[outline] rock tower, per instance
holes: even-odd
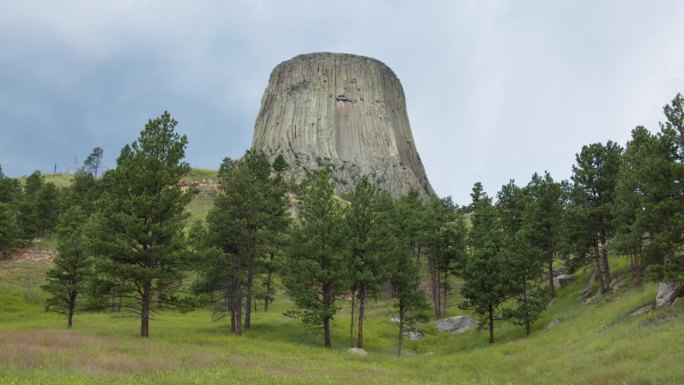
[[[272,72],[261,102],[261,108],[256,120],[252,148],[263,151],[272,160],[281,153],[290,166],[289,176],[302,181],[308,174],[327,166],[332,172],[338,194],[349,193],[361,175],[368,175],[380,189],[390,192],[396,198],[414,189],[426,200],[434,194],[415,146],[406,110],[404,93],[399,80],[392,70],[378,60],[356,55],[332,53],[312,53],[295,57],[278,65]]]

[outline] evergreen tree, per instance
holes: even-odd
[[[93,213],[96,208],[96,202],[100,194],[100,187],[98,182],[93,175],[80,169],[73,176],[73,180],[69,187],[63,190],[62,205],[66,208],[76,205],[80,206],[88,215]]]
[[[178,297],[174,295],[182,278],[184,241],[183,227],[187,216],[183,211],[190,199],[190,194],[180,192],[179,179],[190,170],[183,160],[188,139],[174,131],[177,123],[167,111],[159,117],[148,121],[137,140],[123,148],[117,162],[117,168],[105,174],[106,193],[102,197],[91,236],[98,259],[99,278],[115,288],[122,301],[121,307],[141,319],[140,336],[146,338],[149,334],[149,324],[155,291],[159,302],[165,306],[173,306],[179,303]]]
[[[21,196],[21,187],[19,183],[16,179],[6,178],[3,174],[0,178],[0,257],[4,257],[12,250],[22,242],[23,238],[21,229],[17,217],[17,208],[19,200]]]
[[[573,202],[581,221],[578,225],[583,228],[584,239],[579,239],[579,249],[591,244],[591,250],[585,250],[582,254],[590,254],[595,263],[597,275],[599,279],[601,293],[606,292],[610,286],[611,278],[608,257],[607,243],[614,233],[614,220],[615,214],[614,205],[615,189],[621,161],[622,148],[617,144],[609,140],[606,145],[598,143],[583,147],[581,152],[576,155],[576,163],[573,167],[572,179],[574,183],[573,194]]]
[[[17,246],[21,243],[21,230],[18,225],[16,217],[16,212],[13,207],[13,206],[7,203],[0,202],[0,257],[5,257]]]
[[[376,186],[369,181],[367,176],[363,176],[357,183],[350,197],[350,205],[345,214],[349,265],[349,270],[352,294],[352,316],[351,329],[353,335],[354,323],[354,312],[355,308],[354,297],[358,298],[358,330],[356,347],[363,348],[363,331],[365,307],[367,299],[372,293],[377,291],[380,285],[386,279],[386,274],[384,261],[386,257],[386,232],[378,221],[378,217],[386,207],[379,207]]]
[[[470,230],[468,240],[472,254],[466,263],[461,275],[464,281],[460,291],[465,300],[458,306],[463,309],[472,309],[477,313],[485,317],[485,322],[489,328],[489,342],[494,343],[494,331],[495,313],[499,308],[510,296],[510,278],[502,250],[503,235],[502,226],[496,209],[492,204],[491,200],[483,190],[482,186],[479,182],[474,185],[471,196],[473,200],[472,226]]]
[[[335,300],[337,296],[346,293],[348,286],[344,254],[344,219],[342,210],[333,198],[334,188],[328,171],[320,171],[307,182],[304,189],[300,217],[301,223],[293,228],[291,243],[286,256],[284,276],[283,280],[288,293],[298,310],[291,312],[300,317],[305,324],[313,328],[322,328],[324,336],[324,346],[331,348],[331,327],[330,323],[337,311]]]
[[[431,289],[435,319],[441,318],[446,312],[449,287],[448,275],[455,271],[456,266],[462,266],[465,258],[466,229],[461,216],[456,215],[456,207],[450,198],[441,199],[433,198],[427,205],[422,227],[424,233],[425,253],[427,257],[428,269],[431,281]]]
[[[68,329],[71,329],[74,315],[77,309],[77,299],[86,292],[86,288],[89,280],[93,275],[92,264],[92,259],[88,256],[87,245],[84,229],[87,219],[85,212],[78,206],[73,206],[66,211],[61,218],[57,231],[59,239],[57,249],[58,253],[53,262],[53,266],[46,274],[46,284],[41,287],[52,296],[46,300],[46,311],[52,311],[66,316]]]
[[[660,131],[657,135],[652,135],[644,127],[637,127],[632,133],[632,140],[628,143],[618,185],[618,203],[619,225],[616,245],[618,250],[633,255],[633,266],[641,275],[642,265],[648,265],[654,279],[678,282],[684,282],[684,260],[681,255],[681,246],[684,241],[684,181],[684,98],[679,93],[668,106],[663,107],[667,121],[661,124]]]
[[[560,183],[555,182],[549,173],[545,172],[543,177],[535,173],[524,190],[525,195],[529,198],[527,206],[523,215],[523,221],[529,241],[542,253],[542,257],[545,261],[547,273],[547,279],[550,297],[555,297],[553,262],[559,252],[561,236],[560,232],[561,220],[563,212],[563,189]]]
[[[97,179],[99,169],[101,168],[101,164],[103,156],[103,149],[99,147],[95,147],[85,160],[84,163],[84,168],[86,172],[92,175]]]
[[[53,183],[49,182],[42,185],[37,195],[37,200],[35,203],[38,219],[39,233],[44,237],[49,237],[51,233],[57,225],[59,220],[60,206],[60,194],[58,189]]]
[[[420,289],[422,275],[421,265],[413,253],[413,237],[402,228],[403,222],[398,210],[399,204],[394,202],[388,193],[384,192],[378,196],[376,203],[376,210],[377,214],[376,221],[379,234],[384,241],[385,258],[382,259],[386,265],[393,299],[393,316],[398,328],[397,346],[396,353],[399,357],[402,353],[404,338],[407,331],[414,331],[419,323],[427,322],[428,318],[427,313],[429,306],[426,296]]]
[[[41,219],[38,209],[39,193],[44,184],[44,179],[39,171],[34,171],[26,180],[24,186],[23,193],[17,205],[17,209],[18,213],[17,217],[19,225],[21,229],[23,239],[30,240],[40,235],[41,227]]]
[[[541,246],[545,233],[543,216],[539,215],[538,204],[528,192],[521,189],[512,181],[508,184],[503,186],[498,195],[497,206],[501,220],[503,232],[501,255],[509,278],[508,286],[509,290],[508,295],[516,301],[505,308],[503,314],[505,318],[517,324],[525,326],[527,336],[531,333],[531,324],[538,318],[546,306],[547,292],[541,287],[541,280],[543,276],[544,252]]]
[[[668,162],[662,162],[663,158],[658,155],[663,155],[657,137],[653,135],[644,127],[637,127],[632,132],[632,139],[627,143],[616,187],[616,233],[612,247],[620,253],[630,256],[631,269],[638,286],[642,286],[646,261],[644,257],[644,245],[656,231],[643,214],[648,196],[657,192],[647,186],[652,174],[658,175],[658,178],[668,174]],[[661,196],[658,200],[665,198]]]
[[[465,300],[458,306],[463,309],[471,309],[480,315],[485,317],[484,323],[488,325],[489,331],[489,342],[494,344],[494,329],[495,315],[499,308],[510,296],[510,276],[502,253],[496,246],[493,241],[488,241],[482,246],[477,248],[472,256],[468,261],[462,273],[463,285],[460,290]]]
[[[207,240],[210,246],[219,248],[222,252],[213,254],[222,261],[206,267],[216,269],[219,265],[230,265],[229,272],[209,272],[208,276],[215,279],[214,286],[231,289],[222,291],[229,297],[227,310],[231,315],[231,331],[240,335],[242,330],[250,328],[252,305],[255,295],[255,278],[265,264],[270,264],[289,223],[288,205],[285,187],[279,173],[272,173],[272,167],[263,153],[248,151],[240,161],[224,160],[221,170],[221,183],[224,191],[216,198],[214,207],[207,216],[208,232]],[[242,319],[244,306],[244,324]],[[223,282],[224,278],[231,282]]]

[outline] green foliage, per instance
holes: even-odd
[[[575,235],[574,246],[577,258],[584,259],[575,264],[588,264],[591,258],[594,262],[602,293],[607,291],[611,281],[610,269],[607,257],[607,242],[614,235],[615,201],[615,190],[621,162],[622,148],[612,141],[608,141],[606,145],[599,143],[583,146],[582,151],[576,155],[576,163],[573,167],[572,211],[574,215],[566,218]]]
[[[247,151],[244,157],[238,161],[224,160],[219,174],[223,192],[216,197],[213,208],[207,216],[207,231],[205,247],[212,251],[208,253],[208,259],[203,268],[205,282],[200,285],[204,292],[217,292],[214,297],[218,315],[231,314],[231,331],[240,335],[243,329],[250,329],[252,302],[255,292],[254,280],[263,268],[272,274],[273,265],[272,258],[278,252],[282,236],[289,223],[288,206],[285,187],[279,175],[271,175],[272,167],[264,153]],[[242,318],[243,303],[245,305],[244,324]]]
[[[338,309],[335,302],[337,296],[345,293],[348,287],[348,276],[345,269],[343,211],[333,198],[334,188],[328,171],[319,171],[304,185],[299,225],[293,227],[290,244],[287,251],[283,275],[284,284],[290,297],[299,310],[293,311],[308,327],[322,329],[324,336],[324,345],[328,348],[332,347],[330,323]]]
[[[405,332],[417,330],[419,324],[426,322],[428,318],[427,313],[429,305],[424,293],[419,289],[422,281],[420,262],[414,256],[412,247],[414,241],[411,233],[404,231],[399,209],[400,203],[394,202],[388,193],[381,193],[378,197],[376,204],[378,214],[376,219],[377,229],[384,232],[383,238],[388,258],[384,260],[389,277],[390,286],[392,290],[392,317],[398,328],[396,352],[397,356],[402,355]],[[404,206],[404,210],[408,207]]]
[[[9,203],[0,203],[0,257],[4,257],[12,251],[17,246],[21,243],[22,238],[21,230],[17,222],[15,209]]]
[[[348,272],[352,295],[358,296],[358,331],[356,347],[363,348],[363,327],[365,304],[367,299],[370,294],[377,291],[386,277],[385,262],[387,258],[388,244],[387,235],[377,219],[379,212],[376,206],[377,196],[376,187],[369,181],[367,176],[363,176],[357,183],[350,196],[350,205],[345,212],[344,221],[346,236]],[[352,319],[352,333],[354,321]]]
[[[549,173],[545,172],[543,177],[535,173],[528,185],[524,188],[524,192],[528,199],[523,216],[523,230],[528,241],[541,253],[540,257],[546,265],[549,293],[550,298],[556,296],[553,278],[554,274],[554,259],[560,253],[561,223],[564,207],[562,185],[554,181]]]
[[[181,192],[177,182],[189,171],[188,165],[183,161],[187,139],[175,132],[176,123],[166,111],[161,117],[148,121],[136,142],[123,148],[117,162],[117,168],[106,173],[103,182],[106,189],[97,212],[90,236],[93,241],[93,250],[98,256],[97,269],[104,287],[120,298],[124,309],[141,319],[141,337],[148,337],[150,314],[155,293],[158,307],[178,305],[179,299],[174,295],[182,278],[184,242],[183,228],[186,216],[184,209],[190,199],[189,195]]]
[[[38,218],[39,231],[42,236],[49,236],[58,224],[60,209],[60,194],[56,186],[52,183],[45,183],[38,192],[36,207]]]
[[[62,200],[64,207],[80,206],[88,215],[94,212],[96,208],[96,202],[100,195],[101,189],[99,184],[91,173],[82,171],[78,171],[73,175],[73,179],[71,183],[67,188],[63,189]]]
[[[466,256],[466,244],[467,230],[461,216],[456,213],[457,209],[450,198],[440,199],[434,197],[424,208],[425,214],[418,217],[422,219],[421,227],[423,237],[422,241],[425,245],[425,253],[432,286],[431,287],[434,313],[437,320],[446,314],[447,306],[448,292],[450,288],[448,279],[450,274],[458,274],[465,264]]]
[[[91,153],[87,157],[84,162],[84,171],[92,175],[97,179],[99,169],[101,168],[101,164],[103,156],[103,149],[99,147],[95,147]]]
[[[664,109],[666,121],[657,135],[652,135],[644,127],[638,127],[632,131],[632,138],[627,146],[618,184],[618,229],[616,249],[631,254],[633,267],[640,277],[645,265],[649,266],[654,278],[659,280],[684,281],[684,263],[680,254],[683,241],[684,227],[684,188],[681,183],[684,178],[684,148],[683,144],[684,124],[682,120],[684,113],[684,98],[679,94]]]
[[[461,291],[464,301],[458,306],[463,309],[471,309],[485,318],[484,322],[489,326],[489,342],[494,343],[494,330],[495,314],[499,308],[511,295],[510,272],[501,249],[504,235],[502,228],[502,222],[499,218],[496,208],[491,204],[491,200],[482,190],[481,184],[477,183],[473,189],[473,205],[472,226],[469,235],[469,242],[471,246],[472,254],[461,274],[464,282]]]
[[[510,296],[511,290],[509,278],[509,274],[503,254],[498,250],[493,242],[489,241],[482,247],[478,248],[469,260],[464,269],[462,275],[464,281],[461,290],[464,300],[458,307],[465,309],[471,309],[480,315],[485,317],[484,323],[489,326],[489,342],[494,343],[494,325],[496,313],[499,308]]]
[[[77,310],[77,299],[87,292],[89,281],[93,277],[92,260],[88,253],[87,239],[84,230],[87,219],[86,213],[78,206],[72,206],[61,216],[58,232],[59,242],[57,248],[58,253],[53,262],[53,266],[46,274],[46,284],[41,288],[52,296],[46,300],[45,311],[52,311],[64,315],[67,319],[67,327],[71,329],[74,315]]]

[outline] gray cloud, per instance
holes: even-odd
[[[189,138],[188,161],[194,166],[216,168],[224,156],[239,157],[251,143],[252,127],[270,71],[275,65],[300,53],[319,51],[349,52],[375,57],[390,66],[402,80],[415,139],[433,186],[441,196],[452,195],[457,202],[465,204],[474,181],[482,181],[491,195],[512,177],[524,185],[534,171],[549,170],[557,179],[568,178],[575,154],[584,144],[611,139],[624,143],[633,127],[642,123],[656,130],[663,105],[684,88],[684,52],[679,48],[684,37],[684,6],[675,1],[645,2],[432,1],[358,1],[263,1],[218,2],[165,1],[63,2],[24,1],[0,3],[0,159],[4,171],[15,176],[38,170],[51,171],[55,162],[62,171],[96,146],[104,147],[106,163],[111,166],[121,146],[134,140],[146,121],[168,109]]]

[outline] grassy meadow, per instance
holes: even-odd
[[[684,331],[681,305],[637,317],[628,314],[653,301],[656,286],[649,284],[642,290],[635,289],[624,272],[628,261],[614,258],[613,265],[626,283],[618,292],[593,299],[589,305],[577,299],[586,282],[586,273],[570,287],[559,290],[559,296],[534,326],[532,335],[525,338],[523,328],[507,323],[497,324],[495,345],[488,345],[486,332],[455,335],[438,333],[430,323],[422,328],[428,334],[424,340],[406,343],[404,357],[394,356],[397,329],[391,320],[391,306],[383,301],[371,301],[364,332],[367,357],[359,357],[346,352],[349,342],[349,306],[344,300],[334,323],[333,350],[322,349],[322,336],[306,328],[298,321],[281,314],[292,306],[282,292],[267,314],[260,310],[253,314],[252,329],[239,337],[228,335],[228,320],[212,321],[210,311],[200,310],[188,313],[164,312],[153,317],[149,339],[138,338],[139,320],[113,317],[110,313],[79,313],[75,317],[73,330],[68,331],[64,317],[43,311],[44,294],[39,287],[50,262],[40,258],[33,260],[0,261],[0,384],[301,384],[345,384],[357,382],[374,384],[684,384],[684,346],[681,342]],[[558,325],[550,330],[543,329],[553,319],[559,319]],[[461,300],[455,295],[449,302],[455,304]],[[454,305],[449,314],[461,313]]]

